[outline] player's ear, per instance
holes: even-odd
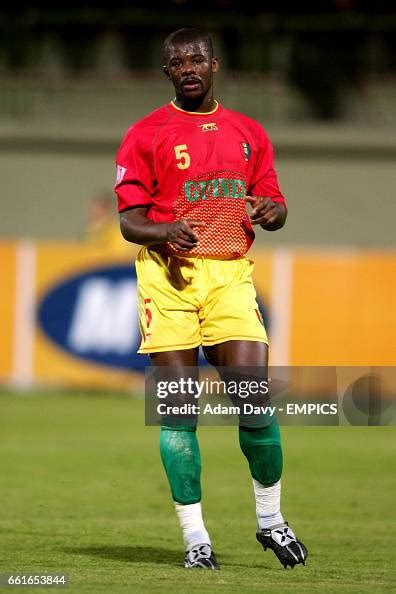
[[[170,76],[169,72],[168,67],[164,65],[163,67],[163,71],[166,77],[170,80]]]
[[[212,59],[212,72],[214,73],[218,72],[219,68],[219,62],[218,58],[214,57]]]

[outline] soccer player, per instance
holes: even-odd
[[[121,231],[126,240],[142,245],[136,261],[142,341],[139,353],[149,353],[153,366],[167,366],[182,375],[184,367],[197,366],[200,345],[209,362],[218,367],[267,367],[268,341],[259,313],[252,278],[252,263],[244,256],[255,238],[252,225],[270,232],[284,226],[287,213],[285,202],[279,188],[273,162],[273,150],[265,131],[258,123],[219,104],[213,97],[213,78],[219,67],[218,59],[214,57],[211,38],[204,32],[193,27],[174,31],[164,42],[164,72],[175,88],[175,99],[142,119],[128,130],[117,155],[117,177],[115,189],[118,197]],[[252,427],[241,414],[239,426],[240,446],[248,461],[253,481],[258,526],[256,536],[265,549],[272,549],[284,567],[306,562],[307,550],[284,520],[280,508],[282,453],[279,429],[276,421],[263,418]],[[195,424],[180,425],[168,420],[161,426],[160,450],[184,539],[186,568],[219,568],[201,512],[200,457]],[[249,218],[245,203],[250,203],[252,209]]]

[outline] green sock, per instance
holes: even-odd
[[[201,498],[201,487],[200,483],[201,465],[199,447],[195,428],[179,426],[177,429],[173,427],[162,426],[160,436],[160,449],[161,457],[170,486],[172,494],[173,500],[184,505],[200,502]]]
[[[265,486],[274,484],[281,479],[283,461],[280,435],[279,426],[275,419],[271,424],[263,428],[255,428],[239,427],[239,439],[241,448],[248,461],[252,477]]]

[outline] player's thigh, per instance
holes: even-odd
[[[199,350],[198,347],[191,349],[152,353],[150,354],[150,358],[152,365],[161,366],[168,366],[177,369],[182,369],[186,367],[192,367],[197,365],[198,361],[198,354]]]
[[[240,340],[233,340],[224,342],[211,346],[204,347],[204,353],[209,363],[215,366],[240,367],[244,366],[266,368],[268,364],[268,345],[264,342]]]
[[[211,274],[209,286],[208,298],[203,311],[201,322],[202,344],[206,347],[211,347],[228,341],[268,343],[268,339],[256,298],[256,293],[251,276],[252,264],[248,259],[232,261],[208,263],[208,270]],[[265,350],[261,345],[243,347],[249,350],[249,359],[256,361]],[[231,349],[224,347],[226,351],[231,353]]]
[[[177,284],[178,280],[175,274],[171,275],[167,259],[144,248],[139,253],[136,265],[138,284],[139,323],[142,336],[142,342],[139,352],[148,354],[153,353],[193,349],[201,343],[201,334],[195,295],[188,285],[181,287]]]

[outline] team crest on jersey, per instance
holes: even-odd
[[[245,161],[249,161],[251,154],[251,148],[248,142],[240,142],[240,145],[243,156],[245,160]]]
[[[207,123],[200,125],[199,126],[203,132],[216,131],[218,130],[217,124],[213,122],[211,123]]]

